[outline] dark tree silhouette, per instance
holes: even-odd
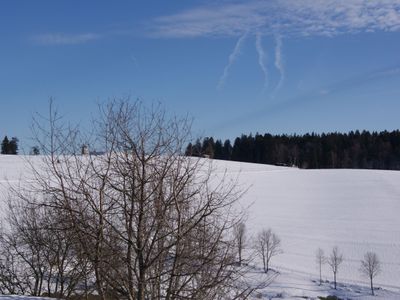
[[[1,144],[1,154],[14,154],[12,155],[18,154],[18,140],[16,137],[12,137],[11,141],[9,140],[7,136],[5,136]]]
[[[185,154],[193,156],[207,156],[212,158],[228,160],[288,166],[296,166],[300,168],[352,168],[387,169],[400,170],[400,131],[396,130],[391,132],[383,131],[379,133],[358,130],[347,133],[326,133],[318,134],[314,133],[301,135],[275,135],[267,134],[245,135],[235,138],[232,146],[230,140],[226,140],[223,145],[220,141],[208,136],[201,141],[197,140],[194,146],[190,143]]]

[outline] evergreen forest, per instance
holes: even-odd
[[[365,130],[361,132],[357,130],[346,133],[326,133],[318,134],[314,133],[301,135],[284,135],[261,134],[249,135],[243,134],[232,142],[228,139],[224,141],[210,137],[199,139],[187,146],[186,155],[191,156],[202,156],[217,159],[287,166],[293,166],[306,169],[327,168],[346,168],[379,169],[400,170],[400,130],[393,131],[371,132]]]

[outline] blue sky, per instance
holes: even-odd
[[[46,114],[49,97],[54,98],[59,109],[68,121],[88,126],[90,118],[96,114],[97,103],[113,98],[130,97],[148,103],[160,101],[170,113],[194,117],[194,134],[222,138],[232,138],[243,133],[293,133],[343,131],[359,129],[378,130],[399,129],[400,94],[400,2],[396,0],[364,1],[360,0],[178,1],[17,1],[0,1],[0,135],[18,136],[24,146],[29,147],[31,117],[37,112]]]

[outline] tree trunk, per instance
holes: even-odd
[[[98,262],[95,262],[95,266],[94,266],[96,282],[97,290],[99,294],[99,296],[101,300],[105,300],[103,288],[102,283],[102,278],[101,278],[99,269]]]
[[[319,268],[320,281],[320,285],[322,285],[322,269],[321,262]]]
[[[373,296],[374,294],[373,279],[372,277],[371,277],[370,276],[370,280],[371,292]]]
[[[265,256],[264,253],[262,257],[263,261],[264,272],[267,273],[268,269],[267,269]]]
[[[240,244],[238,251],[239,249],[238,253],[239,257],[239,265],[241,265],[242,261],[242,246]]]
[[[336,289],[336,272],[334,272],[334,289]]]

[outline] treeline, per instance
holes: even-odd
[[[215,140],[211,137],[207,137],[202,140],[198,139],[194,144],[190,143],[185,151],[187,156],[203,156],[218,159],[247,162],[293,166],[312,169],[317,168],[351,168],[374,169],[385,169],[400,170],[400,130],[390,132],[386,131],[379,132],[357,131],[346,133],[336,133],[318,134],[314,133],[302,135],[274,135],[268,134],[242,135],[236,138],[232,144],[230,140]]]

